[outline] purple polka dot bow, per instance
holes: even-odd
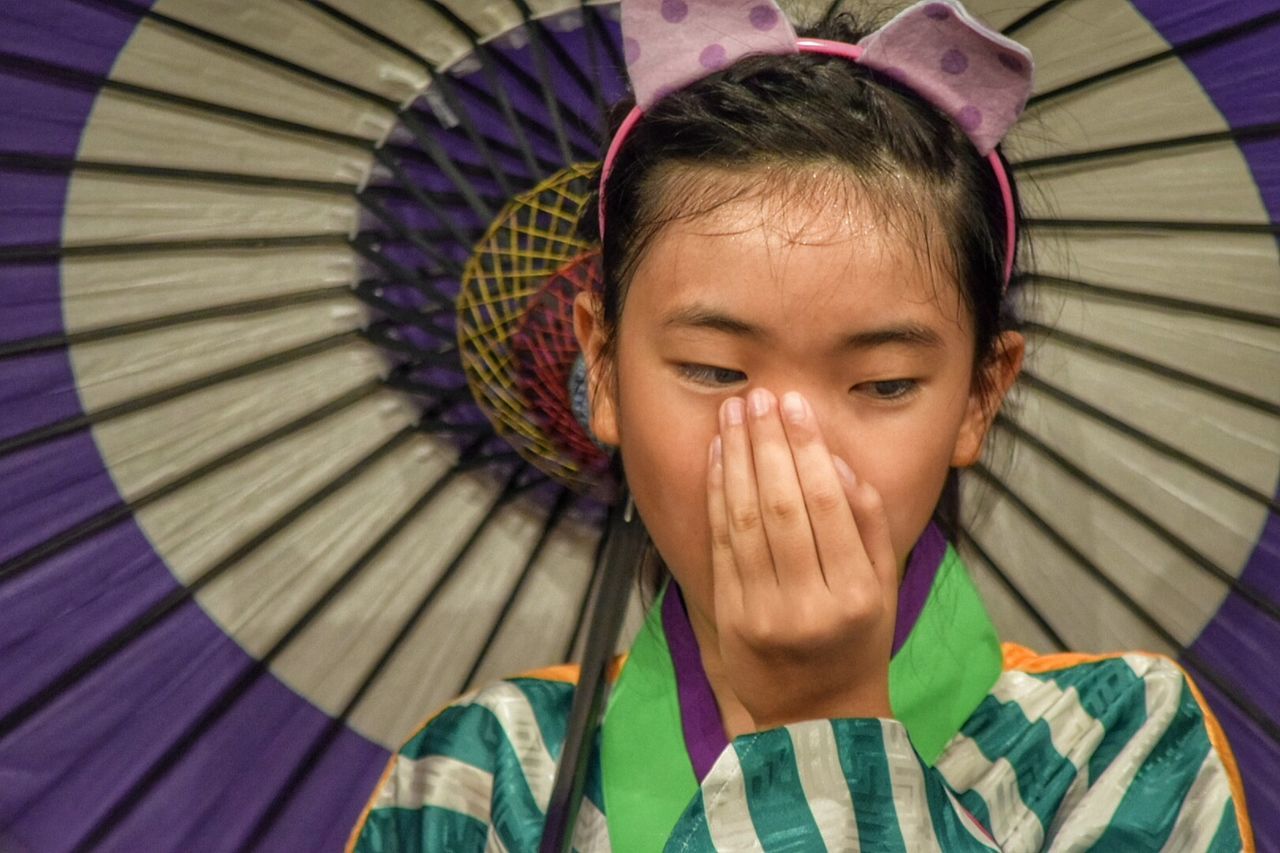
[[[1033,62],[1028,50],[976,21],[962,6],[951,0],[929,0],[913,5],[859,43],[863,53],[857,61],[897,79],[956,121],[984,156],[994,148],[1020,116],[1031,90]],[[775,3],[761,0],[622,0],[622,23],[627,66],[639,109],[643,111],[665,95],[752,53],[782,54],[799,52],[795,31]]]

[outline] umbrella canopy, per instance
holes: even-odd
[[[564,397],[561,363],[546,363],[556,331],[521,327],[522,308],[583,252],[572,231],[608,108],[625,90],[614,5],[548,0],[269,0],[0,0],[0,635],[0,845],[28,849],[333,849],[341,845],[390,753],[427,713],[472,685],[580,654],[607,490],[591,490],[604,469],[572,426],[546,417],[531,434],[503,414]],[[1033,249],[1016,290],[1032,348],[1021,390],[999,421],[986,462],[964,476],[960,546],[1006,637],[1047,650],[1139,648],[1175,655],[1204,689],[1236,748],[1263,850],[1280,843],[1280,686],[1260,676],[1280,647],[1280,261],[1276,240],[1280,193],[1280,11],[1273,0],[982,0],[968,5],[1036,54],[1037,93],[1007,146],[1029,210]],[[827,2],[788,5],[796,21],[825,14]]]

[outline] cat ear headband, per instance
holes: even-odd
[[[603,163],[600,184],[599,220],[601,240],[605,232],[605,186],[621,146],[644,112],[664,96],[751,54],[817,53],[841,57],[875,69],[904,85],[954,120],[989,162],[1001,191],[1006,223],[1005,288],[1011,276],[1016,239],[1013,193],[1006,170],[994,149],[1022,113],[1032,86],[1033,61],[1028,49],[984,26],[953,0],[925,0],[910,7],[857,44],[799,37],[773,0],[621,0],[624,55],[637,102],[612,140]]]

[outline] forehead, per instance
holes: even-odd
[[[804,188],[744,193],[707,211],[669,222],[654,235],[637,267],[629,289],[624,317],[634,311],[655,319],[692,302],[737,314],[754,323],[783,328],[800,327],[816,338],[828,330],[844,331],[886,323],[911,322],[968,334],[968,320],[946,253],[947,241],[938,227],[902,206],[871,197],[848,182],[824,182]]]

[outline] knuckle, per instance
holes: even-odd
[[[771,517],[783,522],[791,522],[800,516],[803,510],[802,504],[792,498],[784,497],[772,497],[766,500],[766,510]]]
[[[832,513],[839,509],[845,501],[844,495],[831,488],[823,487],[814,490],[810,496],[810,502],[815,512],[825,514]]]
[[[733,529],[743,533],[751,533],[760,528],[762,522],[760,512],[756,507],[749,505],[733,507],[729,513],[730,523]]]

